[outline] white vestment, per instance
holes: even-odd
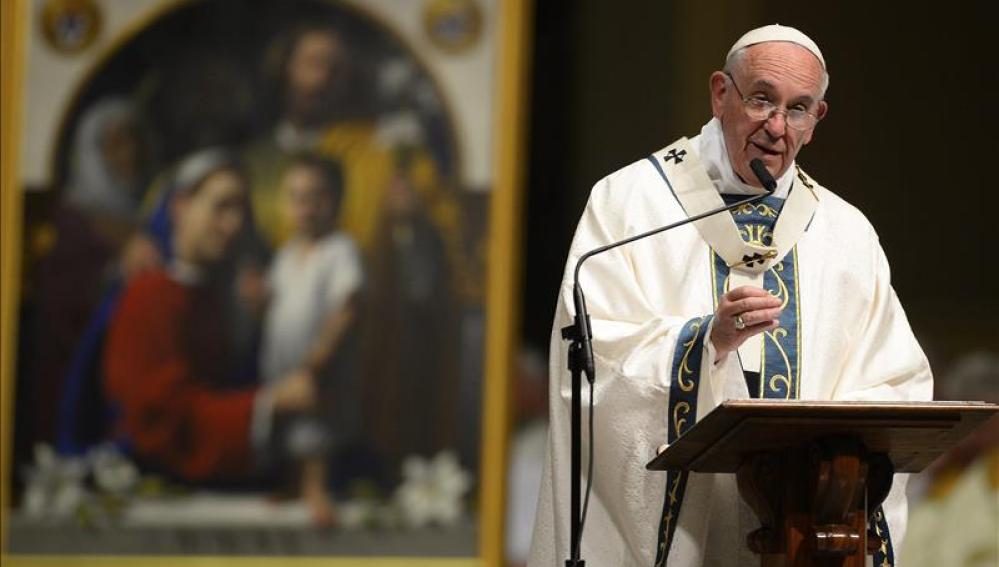
[[[678,339],[691,320],[715,312],[714,256],[699,226],[688,225],[590,258],[582,268],[581,281],[592,322],[596,378],[594,395],[595,457],[592,493],[582,541],[582,557],[589,567],[652,566],[655,560],[666,489],[666,475],[643,468],[667,439],[669,397]],[[784,248],[770,263],[795,255],[798,334],[796,398],[810,400],[928,400],[933,396],[930,368],[890,284],[889,267],[874,230],[863,214],[792,166],[778,181],[778,197],[787,197],[786,213],[796,192],[807,217],[794,241],[793,254]],[[688,217],[677,195],[651,160],[641,160],[610,175],[595,184],[576,231],[561,286],[551,345],[551,430],[529,566],[540,567],[563,565],[569,551],[570,375],[560,329],[570,324],[573,309],[572,278],[577,259],[586,251]],[[729,566],[758,564],[760,560],[745,547],[745,536],[760,525],[738,495],[734,475],[690,473],[666,566]],[[739,354],[731,352],[717,364],[710,340],[704,340],[695,412],[698,420],[725,399],[750,397]],[[752,192],[732,173],[717,120],[713,120],[685,146],[698,158],[715,189],[727,193]],[[899,549],[906,523],[905,475],[896,475],[891,493],[883,506],[894,546]],[[657,152],[658,167],[680,167],[663,152]],[[583,431],[584,470],[590,440]]]

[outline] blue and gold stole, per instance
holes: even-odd
[[[782,301],[779,327],[764,333],[760,372],[745,372],[749,394],[755,398],[796,399],[799,393],[800,353],[800,314],[797,284],[797,247],[795,246],[787,255],[764,272],[763,288]],[[770,196],[757,203],[744,205],[732,212],[740,233],[744,241],[769,246],[773,244],[773,228],[786,200]],[[711,256],[712,279],[714,283],[713,296],[713,306],[716,310],[719,300],[729,289],[729,265],[712,249]],[[740,196],[722,195],[728,205],[744,198]]]
[[[770,266],[764,274],[763,287],[772,295],[782,300],[782,311],[777,328],[765,332],[759,372],[744,372],[749,393],[752,398],[796,399],[800,392],[801,360],[801,340],[797,245],[779,261]],[[690,319],[685,323],[678,337],[672,362],[667,425],[667,441],[671,444],[694,424],[704,341],[712,315]],[[774,227],[786,200],[768,196],[759,202],[745,205],[731,212],[744,242],[765,246],[772,246]],[[666,491],[657,542],[656,567],[665,566],[678,520],[688,477],[685,471],[667,470]],[[728,290],[730,268],[714,249],[710,249],[713,290],[713,306],[717,308],[718,301]],[[880,508],[874,514],[874,530],[886,542],[874,555],[874,564],[879,567],[893,565],[894,556],[887,524]],[[745,197],[725,195],[724,200],[730,204]],[[800,180],[807,183],[803,175]]]
[[[797,278],[797,253],[794,247],[785,258],[771,266],[764,275],[764,288],[782,300],[784,308],[780,317],[780,327],[766,333],[760,373],[744,372],[751,397],[790,399],[797,397],[799,389],[800,341]],[[692,425],[696,418],[696,404],[705,335],[711,316],[692,319],[685,324],[678,338],[672,365],[667,433],[668,442],[672,443]],[[732,213],[744,241],[765,246],[772,245],[773,229],[785,200],[767,196],[761,203],[743,205]],[[664,565],[673,537],[688,478],[688,472],[673,470],[667,472],[667,488],[658,540],[656,567]],[[715,251],[710,250],[714,308],[728,288],[729,266]],[[746,197],[725,195],[724,199],[728,204]]]

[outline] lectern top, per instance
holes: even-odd
[[[897,472],[918,472],[988,419],[999,414],[999,405],[979,402],[834,402],[755,400],[729,400],[717,407],[646,465],[647,470],[686,470],[698,472],[735,472],[746,456],[803,445],[826,436],[851,436],[861,440],[869,452],[888,454]]]

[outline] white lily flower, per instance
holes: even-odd
[[[27,515],[37,518],[49,518],[53,519],[71,517],[85,501],[88,495],[82,483],[87,473],[86,463],[82,458],[73,457],[61,458],[48,444],[37,444],[34,449],[35,463],[23,469],[25,484],[24,510]]]
[[[116,496],[125,495],[136,487],[140,475],[137,467],[129,460],[112,444],[104,444],[91,450],[88,456],[93,472],[96,485],[102,490]]]
[[[464,498],[471,486],[471,475],[460,467],[456,454],[452,451],[443,451],[430,460],[413,456],[406,459],[403,465],[403,484],[397,489],[396,502],[405,524],[411,527],[421,527],[432,524],[451,526],[456,524],[465,515]]]

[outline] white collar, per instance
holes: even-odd
[[[720,121],[716,117],[712,119],[702,127],[700,134],[690,140],[691,147],[697,148],[699,158],[711,180],[721,194],[749,195],[762,193],[763,189],[744,183],[735,172],[731,165],[727,151]],[[773,196],[783,199],[787,199],[794,177],[795,166],[793,162],[781,177],[777,179],[777,187]]]

